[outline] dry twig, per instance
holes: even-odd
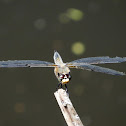
[[[61,110],[64,117],[68,126],[84,126],[81,121],[77,113],[76,112],[76,111],[73,106],[69,98],[69,96],[66,92],[66,91],[62,89],[57,89],[59,90],[54,93],[54,94]]]

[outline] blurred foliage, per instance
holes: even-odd
[[[15,112],[20,113],[25,112],[25,107],[24,103],[16,103],[14,108],[15,110]]]
[[[39,30],[43,30],[46,26],[46,21],[43,19],[37,19],[34,23],[35,28]]]
[[[71,48],[73,53],[76,55],[80,55],[84,53],[85,51],[85,47],[84,43],[80,42],[76,42],[74,43],[73,43]]]
[[[84,14],[81,10],[73,8],[68,8],[70,9],[67,9],[65,13],[61,13],[59,16],[59,20],[60,22],[66,24],[64,23],[68,23],[72,20],[73,21],[79,21],[83,19]]]
[[[70,8],[67,10],[67,16],[71,19],[75,21],[79,21],[83,18],[84,14],[83,12],[78,9]]]

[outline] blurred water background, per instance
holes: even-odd
[[[122,57],[126,56],[126,14],[125,1],[121,0],[66,0],[62,1],[56,0],[0,0],[0,60],[19,60],[24,59],[43,60],[53,62],[53,56],[54,50],[57,50],[61,55],[65,63],[66,62],[85,57],[100,56],[108,56],[113,57],[118,56]],[[2,68],[0,71],[0,126],[40,126],[44,125],[48,126],[52,125],[57,126],[61,125],[66,126],[64,119],[53,95],[58,82],[54,75],[52,68],[21,68],[7,69]],[[126,126],[126,77],[115,76],[92,72],[72,69],[71,73],[73,78],[68,85],[71,99],[82,121],[85,126]],[[126,63],[101,65],[103,66],[126,72]]]

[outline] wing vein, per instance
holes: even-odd
[[[67,63],[67,65],[72,64],[82,64],[80,65],[85,64],[100,64],[113,63],[117,63],[126,62],[126,57],[121,58],[123,57],[116,57],[112,58],[107,56],[105,57],[94,57],[84,58],[72,61],[72,62]]]
[[[34,60],[10,60],[6,61],[0,61],[0,67],[5,67],[9,68],[18,67],[55,67],[53,63],[44,61]]]
[[[75,65],[76,66],[72,65],[74,66],[68,66],[71,68],[75,68],[79,69],[88,70],[92,71],[99,72],[107,74],[116,75],[125,75],[125,73],[121,72],[111,69],[98,66],[94,65],[87,64],[83,65],[77,65],[79,66]]]

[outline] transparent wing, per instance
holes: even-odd
[[[78,65],[74,66],[75,65],[71,66],[68,67],[72,68],[75,68],[80,69],[93,71],[98,72],[109,74],[114,75],[125,75],[125,73],[114,70],[111,69],[98,66],[87,64],[83,65],[80,65],[76,66]]]
[[[72,61],[72,62],[67,63],[68,65],[71,64],[77,64],[75,63],[80,64],[84,64],[82,63],[87,64],[99,64],[112,63],[117,63],[126,62],[126,57],[121,58],[123,57],[117,57],[111,58],[107,56],[105,57],[94,57],[84,58]]]
[[[50,62],[43,61],[33,60],[10,60],[6,61],[0,61],[0,68],[3,67],[9,68],[18,67],[55,67],[55,64],[54,64]]]
[[[54,57],[54,62],[56,65],[60,65],[63,64],[63,61],[60,55],[56,50],[54,53],[53,59]]]

